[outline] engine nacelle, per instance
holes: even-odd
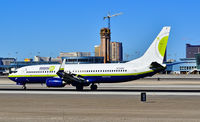
[[[64,87],[65,85],[62,80],[61,78],[50,78],[46,80],[46,86],[49,87]]]

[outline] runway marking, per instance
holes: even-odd
[[[58,95],[139,95],[142,93],[140,92],[104,92],[98,91],[94,92],[92,91],[88,92],[84,91],[80,92],[76,91],[0,91],[0,94],[42,94],[47,95],[45,94]],[[179,96],[200,96],[200,93],[190,92],[191,93],[187,92],[146,92],[147,95],[162,95]]]
[[[118,87],[123,88],[200,88],[200,85],[129,85],[131,86],[127,85],[123,85],[119,86],[120,85],[116,86],[118,85],[106,85],[102,86],[98,86],[104,88],[110,87],[108,88],[120,88]]]
[[[134,84],[126,85],[117,85],[111,84],[113,85],[100,85],[97,87],[102,88],[200,88],[200,85],[196,84],[192,85],[175,85],[177,84],[173,85],[166,85],[168,84],[164,85],[155,85],[157,84],[149,85],[132,85]],[[2,85],[1,83],[0,88],[1,86],[3,87],[7,87],[5,86],[10,87],[17,87],[15,88],[21,87],[21,86],[13,84],[4,84]],[[26,86],[31,88],[32,87],[47,88],[46,87],[44,84],[43,86],[36,84],[38,85],[32,84],[30,85],[28,85]],[[73,88],[75,87],[69,86],[64,87],[67,88]]]

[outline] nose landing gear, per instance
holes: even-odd
[[[26,84],[23,84],[22,89],[26,90]]]

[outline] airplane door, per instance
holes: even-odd
[[[23,71],[24,72],[22,73],[27,75],[27,69],[26,67]],[[27,76],[25,80],[26,80],[27,83],[29,80]]]

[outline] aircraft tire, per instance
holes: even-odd
[[[97,85],[91,85],[91,87],[90,87],[92,91],[96,91],[97,89]]]
[[[26,86],[24,85],[23,84],[22,89],[26,90]]]
[[[83,91],[83,85],[77,85],[76,88],[77,91]]]

